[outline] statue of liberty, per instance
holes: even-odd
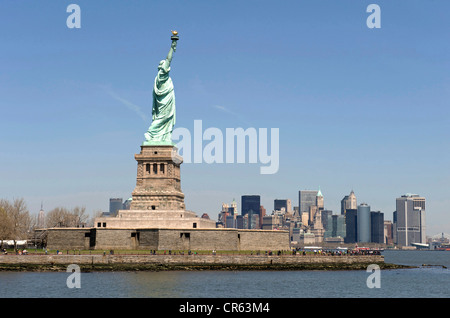
[[[152,120],[151,125],[145,135],[145,140],[143,145],[174,145],[171,139],[174,124],[176,120],[175,99],[174,88],[173,83],[169,75],[173,52],[175,52],[178,38],[176,31],[172,31],[173,34],[171,47],[166,59],[160,62],[158,68],[158,73],[155,79],[153,89]]]

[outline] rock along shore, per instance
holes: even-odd
[[[77,264],[82,272],[101,271],[157,271],[180,270],[186,271],[203,270],[231,270],[236,271],[259,270],[366,270],[368,265],[376,264],[382,269],[408,268],[407,266],[384,263],[384,255],[347,255],[335,256],[313,255],[186,255],[0,255],[0,271],[66,271],[69,264]]]

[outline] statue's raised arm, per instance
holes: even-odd
[[[172,60],[173,54],[176,50],[177,41],[175,40],[173,40],[171,46],[171,47],[168,54],[166,59],[168,62],[170,64]]]
[[[171,37],[172,41],[171,47],[167,56],[166,60],[168,64],[169,66],[172,60],[173,54],[175,51],[176,53],[176,48],[178,39],[179,39],[177,31],[172,31],[173,36]]]

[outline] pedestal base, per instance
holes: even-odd
[[[147,228],[166,228],[189,229],[196,228],[200,229],[211,228],[216,228],[216,221],[207,219],[199,218],[193,211],[179,210],[162,210],[158,211],[136,210],[119,210],[117,217],[104,217],[96,218],[94,226],[98,228],[118,229]]]
[[[182,157],[178,155],[177,148],[172,145],[142,145],[140,154],[135,155],[138,165],[136,186],[132,194],[131,210],[147,210],[151,211],[160,210],[185,210],[184,195],[181,188],[180,166],[182,162]]]

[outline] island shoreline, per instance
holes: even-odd
[[[28,271],[32,272],[45,271],[66,271],[69,265],[77,265],[82,272],[129,271],[238,271],[271,271],[316,270],[330,271],[353,270],[366,270],[369,265],[377,265],[381,270],[390,269],[413,268],[409,266],[385,263],[383,255],[342,255],[336,256],[312,255],[197,255],[122,255],[95,255],[0,255],[0,271]]]

